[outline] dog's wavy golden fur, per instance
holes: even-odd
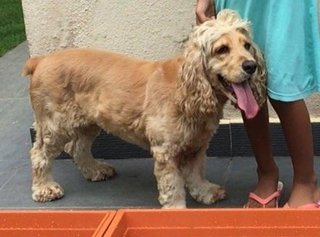
[[[118,136],[125,140],[150,150],[154,160],[154,173],[157,180],[160,204],[165,208],[182,208],[186,207],[185,196],[185,186],[195,200],[207,204],[211,204],[225,197],[225,190],[217,185],[206,180],[204,176],[203,165],[208,144],[219,123],[225,102],[230,98],[251,118],[256,114],[257,106],[262,104],[266,100],[264,63],[260,54],[250,37],[249,24],[232,11],[226,9],[218,15],[216,20],[207,22],[194,28],[187,43],[183,55],[163,61],[146,61],[128,57],[120,54],[89,49],[69,49],[54,53],[44,57],[35,57],[28,60],[24,69],[25,75],[32,75],[30,82],[30,95],[35,117],[36,140],[31,150],[32,172],[33,170],[32,196],[35,201],[49,201],[63,197],[63,189],[53,178],[51,170],[53,160],[64,150],[73,157],[75,163],[87,180],[97,181],[107,179],[114,175],[114,170],[110,165],[96,161],[92,156],[90,150],[93,141],[101,129]]]

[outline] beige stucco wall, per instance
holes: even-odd
[[[110,50],[148,59],[162,59],[176,54],[181,48],[182,43],[187,37],[194,22],[194,10],[195,0],[78,0],[22,0],[23,5],[27,37],[31,55],[39,55],[54,51],[60,48],[77,47],[92,47]]]

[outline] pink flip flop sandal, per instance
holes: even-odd
[[[262,198],[255,194],[256,193],[250,192],[249,195],[249,199],[252,199],[262,205],[263,208],[266,208],[266,205],[271,202],[271,201],[275,199],[276,203],[276,208],[278,208],[278,200],[281,194],[281,192],[283,188],[283,184],[280,180],[278,183],[277,191],[272,194],[266,198]],[[243,206],[245,207],[243,208],[249,208],[247,204]]]
[[[290,207],[288,203],[287,203],[282,207],[285,209],[320,209],[320,200],[316,203],[311,203],[307,204],[297,207]]]

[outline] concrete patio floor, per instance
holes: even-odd
[[[109,181],[93,183],[86,181],[70,160],[56,160],[54,168],[55,177],[65,190],[65,197],[57,201],[46,203],[37,203],[31,200],[31,171],[29,157],[29,151],[31,144],[29,129],[33,121],[33,117],[28,95],[28,79],[20,77],[22,67],[28,56],[27,44],[24,43],[0,58],[0,140],[0,209],[102,209],[135,208],[159,208],[155,179],[152,174],[153,168],[152,159],[148,158],[142,159],[112,159],[107,161],[116,167],[118,175]],[[240,207],[246,202],[248,193],[253,187],[256,181],[255,164],[253,157],[212,157],[207,159],[207,178],[225,187],[229,198],[211,206],[199,205],[188,196],[188,207]],[[292,181],[292,169],[289,157],[275,157],[281,171],[281,179],[285,185],[284,193],[279,201],[283,204],[286,200]],[[311,114],[312,118],[318,118],[319,95],[310,99]],[[320,160],[317,156],[315,164],[318,177],[320,180]],[[234,118],[236,116],[232,110],[228,110],[227,116]]]

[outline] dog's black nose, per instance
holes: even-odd
[[[255,61],[249,60],[245,60],[247,61],[244,61],[242,65],[242,69],[247,73],[251,75],[256,71],[257,65]]]

